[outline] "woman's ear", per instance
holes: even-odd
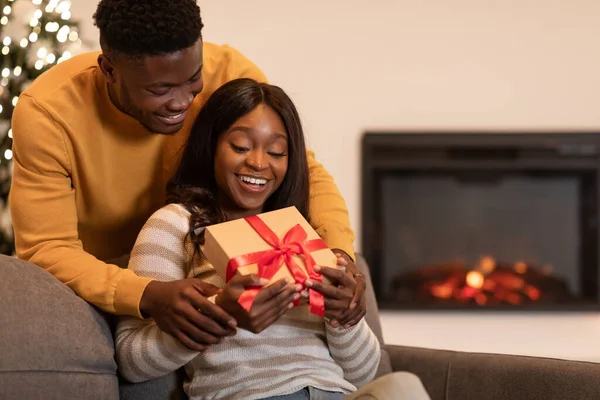
[[[98,64],[107,82],[112,84],[116,83],[115,74],[115,70],[114,65],[111,59],[104,54],[100,54],[98,57]]]

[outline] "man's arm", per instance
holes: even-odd
[[[151,279],[137,276],[134,272],[101,261],[84,251],[78,236],[78,221],[74,189],[71,182],[72,162],[64,131],[49,113],[32,98],[24,94],[20,98],[12,119],[14,167],[9,202],[14,227],[16,247],[18,257],[38,265],[45,269],[76,292],[80,297],[105,311],[112,313],[140,316],[139,303],[145,288]]]
[[[319,162],[317,162],[312,151],[308,151],[308,157],[310,188],[310,195],[309,216],[311,224],[330,248],[341,250],[353,259],[355,257],[353,248],[354,234],[350,226],[349,216],[346,204],[337,187],[332,177]]]

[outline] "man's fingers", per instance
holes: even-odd
[[[360,307],[358,307],[352,310],[345,310],[340,316],[338,320],[339,320],[340,324],[344,326],[351,325],[351,321],[358,320],[360,320],[360,314],[364,312],[363,311]]]
[[[232,329],[235,329],[237,326],[237,322],[231,315],[226,312],[220,307],[207,300],[201,303],[198,308],[199,312],[207,316],[222,326],[227,326]]]
[[[198,344],[205,345],[212,344],[216,344],[220,342],[220,337],[212,334],[206,331],[204,327],[200,328],[190,321],[181,318],[178,322],[178,327],[181,332],[189,338]]]
[[[218,337],[227,336],[231,334],[233,329],[230,324],[235,324],[235,319],[216,306],[204,299],[191,299],[190,306],[185,308],[182,312],[186,319],[199,329],[200,329]],[[208,313],[215,313],[222,317],[225,313],[225,318],[220,318],[215,322],[213,315]],[[205,310],[209,311],[206,313],[203,311]]]
[[[366,315],[366,310],[362,310],[358,315],[345,324],[343,325],[349,327],[354,326],[359,323],[362,318]]]
[[[207,348],[207,346],[197,343],[191,339],[181,331],[177,331],[175,334],[175,338],[179,340],[184,346],[191,350],[201,352],[205,351]]]
[[[197,278],[193,278],[194,282],[193,285],[199,293],[200,292],[203,296],[208,297],[210,297],[221,292],[223,290],[213,285],[203,281],[202,280]]]
[[[341,289],[335,286],[321,282],[311,280],[307,280],[305,283],[307,287],[308,287],[320,293],[325,297],[329,297],[335,299],[341,299],[347,296]]]
[[[320,273],[331,281],[336,282],[345,287],[354,287],[355,283],[352,277],[347,273],[345,268],[341,269],[328,267],[322,267],[318,266],[314,269]]]

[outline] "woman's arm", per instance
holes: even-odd
[[[119,317],[116,333],[116,358],[121,375],[131,382],[140,382],[162,376],[176,370],[197,356],[199,352],[188,349],[178,340],[161,330],[152,319],[143,320],[133,317]],[[173,204],[162,208],[153,214],[143,227],[133,248],[128,268],[138,275],[156,279],[160,281],[178,281],[186,278],[186,266],[190,258],[190,249],[186,247],[185,240],[189,227],[189,221],[186,212],[178,206]]]
[[[377,338],[363,318],[358,324],[348,329],[340,328],[334,328],[326,323],[326,336],[331,355],[337,364],[341,366],[344,372],[344,378],[358,388],[370,382],[375,376],[379,363],[381,354],[379,342]]]

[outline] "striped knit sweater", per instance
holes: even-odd
[[[306,303],[289,311],[275,323],[258,335],[239,328],[235,336],[226,338],[220,343],[201,353],[187,349],[176,339],[160,330],[151,319],[143,320],[133,317],[120,317],[116,334],[117,360],[120,372],[125,378],[133,382],[140,382],[164,375],[184,366],[188,376],[185,391],[191,399],[256,399],[292,393],[307,386],[349,394],[374,378],[380,357],[380,347],[376,337],[363,319],[355,326],[348,329],[330,327],[323,319],[310,313]],[[193,247],[186,238],[189,227],[189,212],[180,205],[171,204],[155,212],[143,228],[132,251],[129,267],[140,275],[166,281],[197,277],[218,287],[223,287],[224,283],[210,264],[193,256]]]

